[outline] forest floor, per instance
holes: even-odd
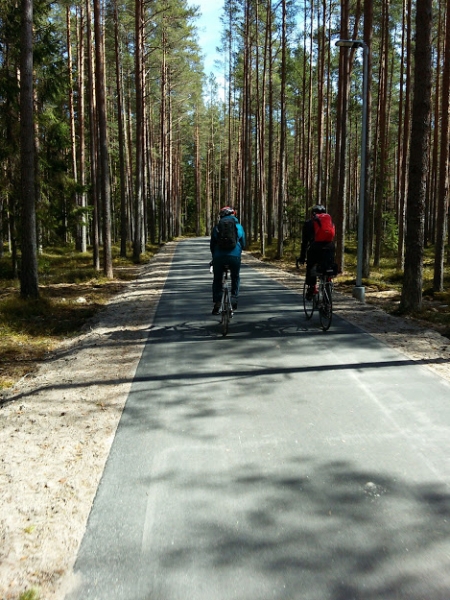
[[[0,396],[0,443],[2,450],[0,461],[0,599],[8,600],[63,600],[65,593],[75,585],[72,569],[90,510],[114,436],[152,321],[176,245],[169,242],[148,264],[140,268],[139,276],[112,298],[108,305],[86,324],[78,336],[62,343],[33,371]],[[392,293],[366,291],[366,304],[361,304],[351,297],[351,291],[337,285],[335,300],[336,313],[450,381],[450,340],[427,324],[387,314],[382,308],[388,303],[397,302]],[[303,278],[292,268],[281,269],[245,253],[244,261],[261,270],[285,286],[300,292]]]

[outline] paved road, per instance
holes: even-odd
[[[208,243],[204,239],[183,241],[178,248],[94,504],[75,568],[83,583],[69,600],[292,600],[450,600],[450,386],[445,381],[337,317],[329,332],[323,334],[316,319],[308,323],[299,310],[300,296],[246,266],[242,267],[242,298],[227,338],[221,336],[217,317],[210,316],[211,304]]]

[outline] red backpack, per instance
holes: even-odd
[[[330,215],[326,213],[317,213],[313,218],[314,230],[315,234],[314,241],[319,242],[330,242],[334,240],[335,234],[335,227],[333,223],[332,219]]]

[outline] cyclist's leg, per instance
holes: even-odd
[[[328,242],[324,244],[322,250],[322,255],[321,259],[322,265],[322,269],[327,269],[331,268],[334,263],[335,251],[335,246],[334,242]]]
[[[240,278],[241,256],[229,256],[228,263],[230,267],[231,283],[231,298],[233,309],[234,311],[237,307],[238,300],[240,285]]]
[[[317,289],[317,276],[311,273],[312,268],[316,266],[320,255],[320,249],[318,248],[318,244],[313,242],[310,245],[307,252],[306,269],[305,281],[308,287],[308,295],[312,296]]]
[[[214,305],[213,310],[213,314],[219,314],[220,307],[222,294],[222,277],[224,261],[223,257],[219,256],[213,257],[213,277],[212,292]]]

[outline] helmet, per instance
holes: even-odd
[[[221,207],[219,214],[220,218],[221,218],[228,216],[232,216],[230,215],[236,216],[236,212],[234,208],[227,206],[222,208]]]
[[[326,213],[326,208],[322,205],[316,205],[311,209],[311,213],[315,215],[315,214],[319,214]]]

